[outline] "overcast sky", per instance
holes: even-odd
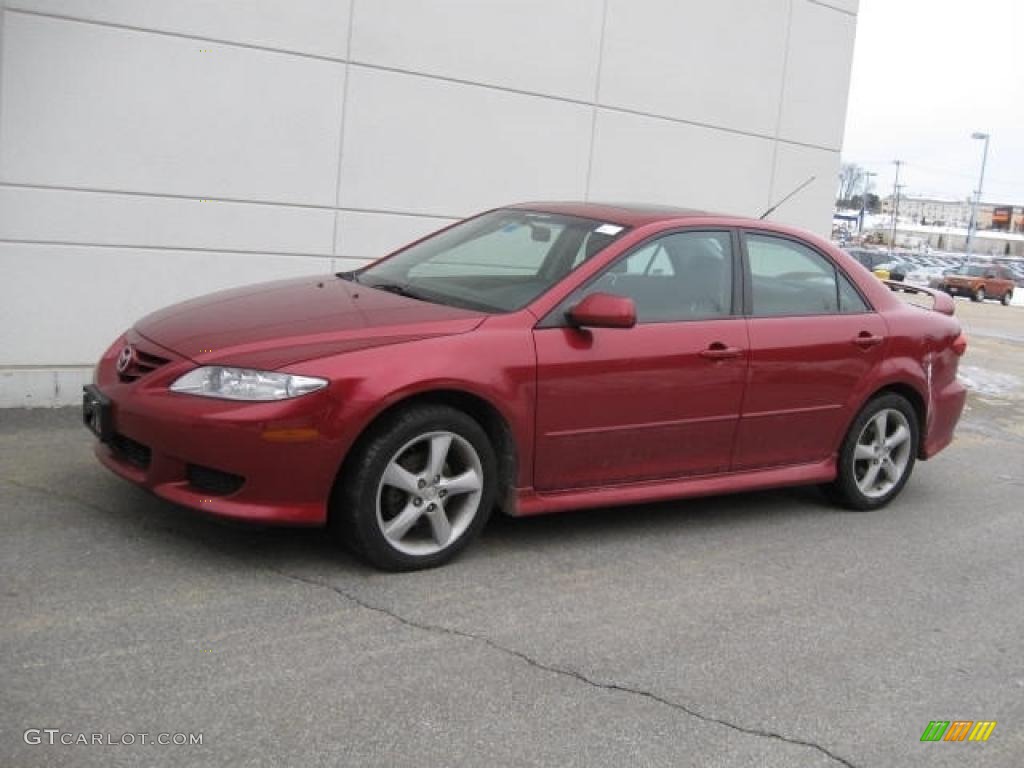
[[[906,195],[965,199],[976,189],[984,142],[971,140],[971,132],[979,131],[991,134],[983,200],[1024,206],[1024,0],[860,0],[850,95],[842,158],[880,174],[874,179],[876,192],[886,197],[892,190],[895,158],[906,162],[899,175]]]

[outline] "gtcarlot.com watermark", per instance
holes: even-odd
[[[136,733],[128,732],[118,734],[109,732],[103,733],[95,732],[91,733],[67,731],[55,728],[29,728],[24,731],[23,738],[27,745],[58,745],[73,746],[82,745],[115,746],[151,745],[168,746],[195,746],[203,744],[203,733],[173,733],[163,732],[154,734],[147,732]]]

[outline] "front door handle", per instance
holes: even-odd
[[[885,337],[875,335],[867,331],[862,331],[853,339],[853,343],[862,348],[867,349],[881,344]]]
[[[714,342],[699,353],[701,357],[713,360],[722,360],[740,357],[744,354],[744,350],[736,347],[730,347],[721,342]]]

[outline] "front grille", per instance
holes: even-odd
[[[116,457],[140,469],[148,469],[151,459],[151,451],[149,447],[118,433],[114,433],[109,444]]]
[[[134,381],[168,363],[168,359],[146,351],[137,344],[131,346],[134,352],[131,362],[124,371],[119,371],[118,376],[121,381],[128,382]]]
[[[239,490],[245,481],[244,477],[200,465],[188,464],[186,470],[186,474],[189,484],[198,490],[215,495],[228,495]]]

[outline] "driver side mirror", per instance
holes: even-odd
[[[594,293],[585,297],[567,313],[568,318],[573,325],[577,327],[610,328],[630,328],[636,325],[636,309],[634,301],[630,298],[606,293]]]

